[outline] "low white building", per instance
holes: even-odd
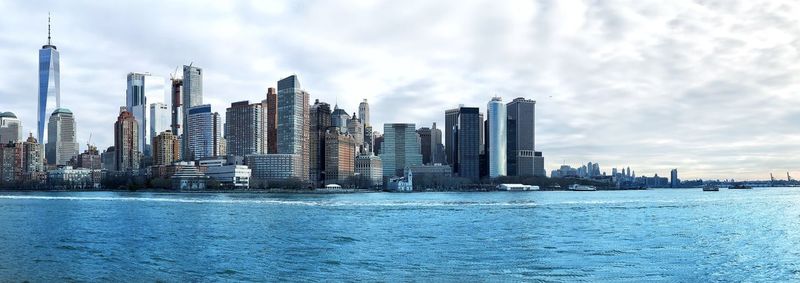
[[[47,177],[48,185],[56,188],[73,189],[78,189],[99,188],[100,183],[101,170],[86,169],[80,168],[74,168],[71,166],[63,166],[47,172]]]
[[[413,191],[413,176],[412,171],[407,169],[404,177],[400,177],[392,178],[388,181],[387,186],[388,190],[392,191],[401,192],[409,192]]]
[[[206,175],[215,180],[219,181],[222,185],[224,187],[236,189],[248,189],[250,185],[251,170],[249,167],[242,165],[225,165],[221,166],[210,166],[207,168]]]

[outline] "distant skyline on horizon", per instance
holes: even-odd
[[[536,100],[536,146],[544,154],[547,173],[565,163],[574,166],[596,161],[610,175],[611,168],[631,167],[640,175],[669,177],[670,170],[677,167],[680,179],[764,179],[799,171],[796,156],[800,156],[800,110],[790,106],[800,101],[800,26],[794,16],[800,13],[800,3],[788,1],[674,1],[667,3],[639,1],[600,2],[580,1],[439,2],[413,1],[262,2],[258,1],[161,3],[157,1],[115,2],[0,2],[0,71],[0,112],[11,111],[22,120],[25,136],[36,131],[38,49],[47,42],[47,14],[52,13],[52,43],[59,48],[61,64],[61,107],[74,111],[81,152],[90,136],[101,151],[113,144],[113,123],[125,101],[126,75],[130,72],[148,72],[168,79],[175,67],[191,63],[204,69],[204,101],[222,116],[233,101],[261,101],[279,79],[295,73],[313,100],[337,104],[349,113],[357,112],[359,101],[369,99],[373,128],[383,133],[383,123],[400,122],[415,123],[417,127],[444,126],[444,111],[462,104],[480,108],[484,114],[491,97],[500,96],[505,104],[518,96]]]

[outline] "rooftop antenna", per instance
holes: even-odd
[[[47,45],[51,45],[51,16],[49,11],[48,13],[48,36]]]

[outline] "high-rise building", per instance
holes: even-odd
[[[348,133],[342,133],[334,129],[332,129],[326,133],[325,140],[325,172],[324,181],[327,183],[332,183],[345,181],[350,177],[354,175],[354,165],[356,153],[356,142],[352,135]]]
[[[420,139],[421,149],[422,160],[423,164],[431,164],[432,156],[431,157],[432,151],[432,132],[430,128],[426,127],[421,128],[416,130],[417,134],[418,134]]]
[[[265,104],[266,117],[265,120],[267,125],[266,128],[266,136],[267,154],[273,154],[277,153],[277,94],[275,88],[269,87],[267,93],[267,98],[261,103]]]
[[[355,112],[353,117],[347,121],[347,131],[354,139],[359,152],[363,149],[364,143],[364,128],[362,123],[360,119],[356,117]]]
[[[265,154],[267,150],[265,127],[268,125],[263,121],[266,118],[263,103],[258,103],[250,104],[249,101],[241,101],[230,104],[232,106],[226,109],[225,137],[227,142],[227,153],[236,156],[244,156],[252,154]]]
[[[23,144],[24,165],[23,171],[27,173],[40,172],[44,172],[44,162],[45,154],[44,145],[40,143],[30,134],[27,140]]]
[[[438,129],[436,123],[434,122],[431,129],[431,164],[446,164],[445,154],[445,150],[444,146],[442,142],[442,130]]]
[[[382,151],[382,147],[384,140],[384,138],[382,134],[376,131],[372,133],[374,137],[373,152],[377,155],[378,155],[383,152]]]
[[[11,112],[2,112],[0,115],[0,144],[6,143],[10,141],[17,142],[22,140],[23,135],[22,130],[22,126],[21,121],[17,118],[15,114]]]
[[[338,107],[338,104],[334,106],[334,109],[331,115],[332,122],[332,126],[337,127],[340,131],[341,132],[346,132],[348,131],[347,126],[347,121],[351,118],[349,114],[343,109]]]
[[[676,169],[672,169],[670,173],[671,173],[670,180],[670,184],[672,188],[679,188],[680,186],[680,181],[678,177],[678,170]]]
[[[374,151],[374,133],[373,129],[371,125],[368,125],[364,127],[364,144],[365,152],[369,153],[373,153]]]
[[[486,127],[484,127],[486,119],[485,118],[483,114],[479,112],[478,116],[479,120],[479,135],[480,139],[479,144],[479,154],[485,154],[485,150],[489,147],[486,147],[486,143],[488,142],[487,138],[487,134],[485,133]]]
[[[116,161],[116,153],[115,146],[109,146],[105,151],[101,153],[101,157],[102,169],[108,170],[111,171],[115,171],[117,166]]]
[[[364,127],[371,126],[370,121],[370,114],[369,105],[367,101],[367,99],[363,99],[363,100],[359,105],[358,117]]]
[[[167,94],[166,81],[163,77],[154,76],[149,73],[138,73],[132,72],[127,75],[126,109],[133,114],[139,124],[138,135],[138,139],[139,151],[148,156],[150,155],[150,144],[153,134],[159,133],[151,128],[152,120],[156,118],[159,128],[155,130],[165,130],[169,127],[170,113],[167,103],[169,99]],[[155,114],[159,116],[151,118],[151,114]]]
[[[78,155],[78,144],[76,141],[76,127],[73,114],[70,110],[63,108],[58,108],[51,114],[48,126],[48,141],[46,145],[46,157],[48,164],[55,165],[66,165],[74,156]]]
[[[16,142],[0,143],[0,185],[8,186],[12,186],[22,180],[24,161],[24,151],[22,143]]]
[[[188,109],[203,104],[203,87],[202,83],[203,73],[201,68],[190,65],[183,65],[182,94],[183,123],[183,130],[181,134],[182,142],[181,141],[182,149],[182,157],[185,159],[189,157],[188,145],[189,143],[187,139],[188,130],[187,129]]]
[[[528,176],[537,175],[536,172],[544,172],[543,168],[535,168],[534,164],[535,142],[535,101],[522,98],[517,98],[506,104],[507,114],[510,120],[514,120],[512,129],[511,123],[508,124],[509,130],[514,132],[514,137],[508,136],[508,154],[507,158],[508,166],[508,175],[513,176]]]
[[[542,154],[542,152],[536,151],[534,153],[534,176],[546,176],[546,172],[544,166],[544,158]]]
[[[162,165],[169,165],[181,160],[180,151],[181,148],[180,143],[180,139],[169,130],[162,132],[153,138],[153,165],[157,166]]]
[[[320,187],[324,181],[323,177],[324,177],[323,173],[325,170],[325,152],[326,132],[331,126],[331,109],[329,104],[315,99],[315,103],[310,107],[310,135],[309,148],[310,170],[311,180],[316,187]]]
[[[139,141],[138,136],[139,124],[132,113],[128,111],[121,111],[114,126],[115,132],[114,137],[115,159],[114,171],[127,172],[137,170],[140,168],[141,154],[138,143]]]
[[[185,147],[188,156],[180,155],[184,160],[193,161],[211,157],[219,156],[220,152],[220,145],[222,141],[222,123],[219,114],[211,111],[211,106],[207,104],[191,107],[186,109],[187,122],[184,126],[186,133],[182,141],[188,143]]]
[[[411,123],[388,123],[384,125],[383,144],[381,147],[381,154],[379,155],[383,163],[384,177],[389,177],[402,176],[406,167],[413,165],[422,165],[422,156],[420,153],[420,147],[419,138],[415,131],[415,124]]]
[[[301,156],[301,161],[300,168],[302,172],[303,180],[309,179],[309,130],[310,126],[309,111],[309,94],[303,90],[296,76],[292,75],[279,81],[277,91],[278,118],[277,123],[277,137],[278,147],[277,149],[279,154],[296,154]]]
[[[446,143],[447,159],[456,174],[461,177],[470,179],[474,181],[479,179],[480,175],[480,165],[479,158],[480,152],[481,116],[477,107],[467,107],[461,106],[458,108],[445,111],[446,130]]]
[[[166,131],[171,130],[171,112],[170,108],[167,104],[158,102],[159,103],[151,103],[148,117],[149,121],[148,129],[150,132],[148,136],[148,144],[152,143],[152,139],[162,132]]]
[[[39,51],[39,76],[37,118],[37,140],[43,143],[48,140],[46,135],[45,124],[50,114],[60,107],[60,66],[59,53],[55,45],[52,44],[50,30],[50,19],[48,16],[48,35],[47,44],[42,47]]]
[[[507,134],[506,124],[507,120],[506,109],[505,105],[500,97],[494,97],[487,105],[488,142],[489,172],[489,177],[493,178],[501,176],[505,176],[507,172],[506,168],[507,164],[506,158]]]
[[[171,80],[170,102],[171,106],[171,131],[175,136],[179,136],[182,132],[183,115],[182,92],[183,80],[176,75],[178,74],[173,74]]]

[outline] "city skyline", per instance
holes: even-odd
[[[204,69],[202,99],[219,112],[238,100],[260,101],[277,80],[293,73],[303,78],[303,87],[312,97],[354,113],[362,99],[370,100],[370,125],[380,130],[384,123],[413,123],[421,127],[436,123],[444,126],[444,111],[462,104],[486,112],[486,101],[496,95],[508,101],[521,97],[537,100],[536,150],[546,152],[546,171],[554,170],[565,160],[568,165],[590,160],[606,165],[638,167],[640,174],[668,176],[670,168],[679,168],[682,178],[711,178],[766,179],[770,172],[795,171],[794,159],[798,113],[785,106],[797,100],[790,94],[798,90],[792,63],[799,59],[790,49],[797,28],[782,29],[777,23],[761,29],[757,23],[768,19],[748,11],[759,3],[718,4],[713,10],[685,2],[662,4],[634,3],[609,7],[561,1],[550,6],[524,2],[483,10],[485,3],[471,5],[432,4],[423,11],[449,11],[436,21],[425,15],[415,15],[423,24],[410,26],[407,32],[423,40],[391,46],[412,35],[398,35],[359,27],[358,22],[383,17],[382,25],[411,21],[372,12],[383,10],[416,11],[401,4],[347,5],[348,10],[334,9],[327,4],[263,9],[242,2],[192,6],[187,21],[166,22],[166,15],[182,6],[172,3],[149,13],[154,21],[136,24],[125,10],[149,9],[130,5],[63,3],[47,5],[53,14],[53,45],[59,46],[61,107],[73,110],[78,127],[77,140],[82,152],[89,135],[100,150],[114,144],[109,122],[115,120],[125,102],[125,75],[131,72],[149,72],[165,78],[176,67],[192,63]],[[47,11],[21,3],[1,3],[0,7],[10,12],[0,26],[16,28],[0,41],[1,66],[9,74],[0,80],[0,111],[14,112],[22,122],[25,136],[36,131],[37,49],[46,43]],[[320,17],[329,13],[353,16],[351,20],[333,25]],[[788,18],[795,6],[782,7],[770,1],[764,9],[781,9]],[[306,19],[305,24],[291,25],[281,21],[291,17]],[[458,28],[462,20],[484,28]],[[108,23],[100,26],[91,18],[103,18]],[[735,26],[737,16],[750,19]],[[459,36],[468,37],[477,42],[458,41]],[[713,31],[721,35],[708,39],[704,38]],[[604,40],[605,44],[591,44],[593,39]],[[541,10],[552,14],[538,18]]]

